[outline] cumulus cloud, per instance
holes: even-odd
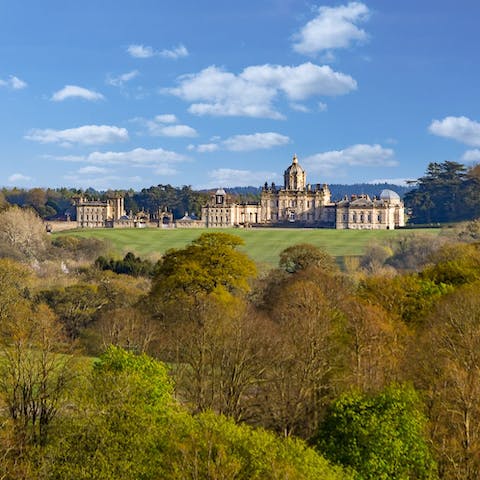
[[[135,58],[149,58],[154,56],[155,52],[152,47],[137,44],[133,44],[128,46],[127,51],[130,55],[131,56]]]
[[[104,174],[108,172],[108,169],[91,165],[89,166],[83,167],[78,170],[78,173],[82,175],[100,174]]]
[[[103,100],[105,97],[100,93],[79,86],[73,85],[66,85],[66,86],[52,95],[51,100],[57,102],[63,101],[70,98],[81,98],[90,101],[94,101]]]
[[[260,171],[241,170],[225,168],[221,168],[210,171],[208,175],[211,180],[205,188],[229,187],[259,185],[259,180],[261,184],[264,180],[273,181],[280,179],[277,173]]]
[[[304,164],[312,171],[322,171],[322,169],[330,169],[334,167],[345,167],[349,166],[353,167],[357,166],[366,167],[392,167],[398,164],[394,157],[394,150],[382,147],[381,145],[356,144],[341,150],[328,151],[310,156],[304,159]]]
[[[293,110],[304,113],[308,113],[310,110],[308,107],[302,104],[298,103],[290,103],[290,106],[292,109]]]
[[[473,150],[468,150],[464,153],[461,160],[467,163],[475,163],[480,162],[480,150],[478,149],[471,149]]]
[[[22,183],[31,181],[33,179],[29,176],[25,175],[21,173],[14,173],[8,177],[8,182],[11,183]]]
[[[0,87],[4,87],[9,88],[15,90],[20,90],[25,88],[28,86],[26,82],[15,76],[11,75],[7,80],[0,79]]]
[[[163,114],[155,116],[153,119],[136,118],[132,120],[146,127],[148,134],[154,136],[177,137],[194,137],[198,136],[197,130],[187,125],[181,124],[177,124],[178,120],[176,116],[172,114]]]
[[[163,126],[159,128],[158,133],[163,136],[172,137],[195,137],[198,135],[195,129],[187,125],[183,125],[179,124],[180,125],[173,125]]]
[[[319,66],[308,62],[297,66],[285,66],[268,64],[248,67],[237,75],[214,66],[209,67],[196,74],[190,74],[179,77],[177,87],[165,89],[164,92],[177,96],[190,103],[189,112],[198,115],[260,117],[267,118],[280,119],[284,116],[274,109],[273,103],[281,93],[293,102],[303,101],[312,96],[333,96],[347,94],[357,88],[357,83],[351,76],[335,71],[329,66]]]
[[[178,121],[177,117],[173,114],[162,114],[155,116],[155,121],[161,123],[177,123]]]
[[[110,151],[106,152],[94,152],[85,157],[85,161],[88,163],[107,165],[147,166],[160,167],[167,164],[183,162],[188,159],[184,156],[172,151],[165,150],[161,148],[153,149],[137,148],[130,151],[114,152]]]
[[[74,144],[89,145],[95,145],[113,143],[129,140],[128,131],[124,128],[105,125],[86,125],[80,127],[62,130],[46,129],[31,129],[25,137],[25,139],[45,144],[50,143],[57,143],[66,146]]]
[[[439,136],[453,139],[470,146],[480,147],[480,123],[472,120],[464,116],[458,117],[449,116],[441,120],[435,120],[430,124],[429,129],[430,133]]]
[[[262,149],[267,149],[288,144],[290,141],[290,137],[273,132],[267,132],[265,133],[258,133],[247,135],[235,135],[225,140],[222,144],[225,149],[232,151],[248,151]]]
[[[275,132],[266,132],[264,133],[259,133],[240,135],[235,135],[217,143],[213,143],[201,144],[196,146],[192,145],[187,146],[189,150],[194,150],[200,153],[207,153],[219,150],[238,151],[250,151],[264,149],[269,149],[287,144],[291,141],[289,137]]]
[[[188,148],[190,150],[195,150],[200,153],[210,153],[219,150],[220,146],[218,144],[214,143],[209,143],[205,144],[200,144],[196,146],[192,145],[189,145]]]
[[[293,49],[300,54],[313,55],[319,52],[342,48],[347,48],[355,42],[360,42],[365,41],[368,37],[367,33],[356,25],[369,19],[370,13],[368,8],[365,4],[358,2],[351,2],[346,5],[342,5],[337,7],[330,7],[324,6],[318,7],[317,16],[306,24],[294,37]]]
[[[103,175],[101,176],[97,175],[91,176],[79,175],[74,173],[70,174],[64,175],[64,180],[68,182],[72,185],[83,188],[94,188],[98,190],[106,190],[111,189],[113,184],[120,184],[121,188],[125,187],[126,178],[118,175]]]
[[[86,166],[80,168],[69,180],[78,179],[82,176],[90,175],[97,176],[109,172],[118,167],[125,167],[129,169],[136,168],[147,168],[152,170],[154,174],[165,175],[173,175],[179,172],[174,168],[178,164],[190,161],[187,156],[171,151],[160,148],[152,149],[147,149],[139,147],[129,151],[109,151],[105,152],[97,151],[81,156],[45,156],[43,157],[59,161],[84,163]]]
[[[128,72],[115,77],[113,76],[109,76],[106,81],[109,85],[117,87],[121,87],[126,83],[130,82],[130,81],[139,76],[139,72],[138,70],[134,70],[129,72]]]
[[[127,51],[132,57],[137,58],[150,58],[156,56],[172,59],[176,59],[188,56],[189,52],[185,46],[181,44],[177,46],[170,49],[156,50],[150,46],[146,46],[139,44],[133,44],[128,46]]]
[[[161,50],[158,54],[163,57],[168,58],[175,59],[188,56],[189,54],[188,50],[187,49],[184,45],[181,44],[171,49],[167,49]]]

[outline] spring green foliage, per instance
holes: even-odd
[[[38,459],[45,475],[41,478],[66,480],[101,479],[143,480],[156,479],[218,479],[263,480],[283,478],[303,480],[338,480],[348,478],[340,468],[330,466],[326,460],[299,440],[286,440],[260,429],[235,424],[232,420],[210,413],[191,416],[179,407],[172,397],[172,384],[164,365],[144,355],[139,356],[111,346],[93,366],[93,372],[85,384],[85,395],[82,405],[77,397],[73,412]]]
[[[432,308],[441,297],[453,290],[449,284],[432,280],[427,276],[421,276],[417,274],[406,274],[393,277],[377,276],[371,276],[364,279],[359,286],[359,293],[361,297],[371,303],[383,308],[388,312],[402,319],[405,323],[413,325],[421,323],[424,317],[429,314]]]
[[[92,284],[79,284],[78,284],[41,291],[38,295],[39,299],[51,307],[58,316],[63,324],[69,336],[73,338],[78,337],[80,331],[93,321],[95,314],[109,302],[99,289],[98,285]]]
[[[244,243],[241,238],[227,233],[216,232],[203,234],[184,249],[170,249],[159,262],[158,271],[152,286],[152,297],[171,300],[205,294],[227,295],[236,292],[247,292],[249,288],[249,279],[256,275],[256,270],[254,262],[236,248]]]
[[[435,463],[429,451],[424,432],[426,420],[419,408],[419,398],[411,387],[394,385],[375,396],[354,392],[344,394],[331,405],[314,441],[318,449],[334,462],[356,470],[355,478],[359,480],[384,480],[437,479]]]
[[[473,244],[460,244],[446,245],[435,254],[432,259],[432,265],[424,269],[422,276],[431,280],[437,284],[447,284],[455,286],[471,283],[480,279],[480,244],[475,243]]]

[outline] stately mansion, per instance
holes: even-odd
[[[200,220],[194,219],[187,215],[174,221],[172,214],[166,209],[160,209],[151,216],[143,212],[136,215],[126,215],[123,197],[115,196],[104,201],[92,201],[80,197],[76,198],[77,224],[80,228],[122,227],[143,227],[151,225],[184,228],[204,227],[219,228],[230,227],[267,226],[310,227],[344,229],[393,229],[404,225],[404,206],[398,194],[391,190],[383,190],[378,197],[371,198],[365,194],[355,195],[333,203],[328,185],[324,184],[307,184],[305,171],[300,165],[295,154],[290,166],[285,170],[283,187],[265,183],[258,203],[237,203],[222,189],[218,189],[207,204],[203,206]]]
[[[223,189],[219,189],[212,197],[210,202],[202,208],[202,222],[207,227],[225,227],[255,225],[264,226],[289,226],[346,229],[393,229],[404,225],[404,206],[398,194],[391,190],[383,190],[378,198],[371,199],[368,195],[354,195],[332,203],[329,187],[325,184],[307,185],[305,171],[300,165],[295,155],[291,164],[284,172],[284,183],[283,187],[265,183],[261,193],[260,204],[240,204],[230,201],[229,197]]]

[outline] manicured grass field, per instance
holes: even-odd
[[[144,257],[158,258],[162,253],[171,248],[181,248],[196,238],[202,233],[218,231],[234,234],[244,239],[245,243],[243,250],[258,263],[268,266],[274,266],[278,264],[279,253],[287,247],[299,243],[309,243],[324,248],[327,252],[336,257],[355,256],[362,255],[368,245],[374,244],[399,235],[412,235],[420,232],[437,236],[439,229],[430,229],[410,231],[398,230],[393,231],[381,230],[377,231],[367,230],[293,229],[262,228],[256,229],[161,229],[149,228],[147,229],[99,229],[77,230],[58,233],[58,235],[72,235],[105,239],[110,242],[115,252],[122,256],[129,251]]]

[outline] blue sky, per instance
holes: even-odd
[[[81,2],[70,0],[4,0],[0,4],[0,185],[26,187],[141,188],[162,183],[208,188],[263,184],[265,180],[282,183],[282,174],[295,152],[311,183],[347,183],[411,179],[421,176],[430,161],[454,160],[470,164],[480,161],[480,65],[478,61],[480,4],[477,0],[375,0],[363,2],[308,2],[301,0],[162,0],[85,0]]]

